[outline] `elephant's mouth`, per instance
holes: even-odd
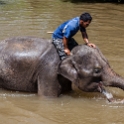
[[[98,88],[100,84],[101,80],[101,76],[97,77],[90,77],[84,78],[84,79],[79,81],[77,84],[78,88],[83,91],[90,92],[99,92]]]

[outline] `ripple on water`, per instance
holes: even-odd
[[[110,62],[114,70],[123,76],[124,74],[123,68],[124,66],[123,58],[124,52],[123,48],[124,44],[123,40],[124,38],[124,5],[107,4],[95,3],[83,3],[77,4],[52,0],[34,0],[4,0],[5,4],[0,6],[0,25],[1,29],[0,34],[0,40],[10,37],[17,36],[24,36],[28,35],[46,38],[50,38],[52,37],[45,32],[50,31],[54,31],[58,25],[66,20],[74,17],[79,15],[83,12],[89,12],[93,17],[93,21],[87,29],[90,41],[94,43],[99,46],[102,51]],[[0,90],[0,123],[5,124],[11,124],[15,123],[20,124],[70,124],[106,124],[122,124],[124,121],[123,115],[124,115],[123,107],[123,103],[109,103],[104,97],[104,96],[98,93],[85,93],[81,92],[79,93],[76,91],[73,93],[63,95],[56,99],[39,97],[35,94],[17,92],[3,91]],[[116,89],[110,89],[110,90],[114,97],[118,100],[124,98],[123,91]],[[79,32],[74,38],[80,43],[82,43],[82,39]]]

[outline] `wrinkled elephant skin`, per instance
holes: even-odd
[[[17,37],[9,39],[0,42],[0,87],[6,89],[18,91],[33,92],[37,92],[39,95],[55,97],[59,96],[62,93],[72,90],[71,86],[73,82],[80,89],[87,92],[100,92],[99,87],[102,81],[102,85],[120,87],[118,88],[124,89],[124,80],[113,71],[110,66],[108,62],[101,52],[98,48],[94,49],[89,47],[85,45],[80,45],[76,47],[71,51],[73,55],[69,56],[61,62],[60,61],[58,54],[56,50],[49,40],[31,37]]]

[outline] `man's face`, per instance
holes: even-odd
[[[85,28],[87,28],[91,22],[89,19],[87,22],[85,22],[82,20],[80,20],[80,25]]]

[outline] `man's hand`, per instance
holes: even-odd
[[[96,45],[92,43],[88,43],[86,44],[90,47],[96,48]]]
[[[71,55],[71,53],[69,49],[67,48],[64,49],[64,50],[67,55]]]

